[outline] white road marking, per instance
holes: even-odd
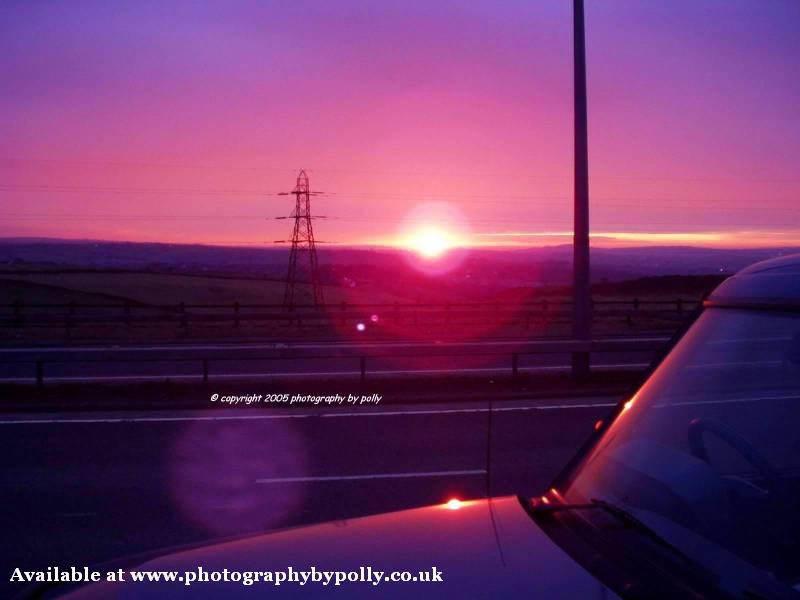
[[[593,404],[590,403],[586,404],[578,404],[562,405],[558,406],[554,405],[549,405],[536,407],[536,410],[550,410],[583,408],[602,407],[612,407],[617,406],[618,403],[599,403]],[[504,408],[494,409],[498,412],[520,410],[513,407]]]
[[[299,415],[249,415],[204,417],[200,416],[172,417],[137,417],[103,418],[29,419],[22,419],[0,420],[0,425],[60,424],[112,424],[135,423],[159,423],[197,421],[250,421],[301,418],[309,418],[317,415],[301,414]]]
[[[428,415],[459,414],[482,413],[488,412],[489,408],[474,408],[470,409],[453,409],[421,410],[389,411],[352,413],[353,412],[326,413],[319,416],[323,418],[348,418],[362,416],[409,416]],[[520,410],[534,410],[536,407],[525,407]]]
[[[100,424],[145,423],[197,421],[251,421],[314,418],[339,418],[435,415],[485,413],[489,412],[489,408],[457,408],[451,409],[388,410],[374,411],[288,414],[266,415],[177,416],[88,418],[60,418],[14,419],[0,420],[0,425],[63,424]],[[498,407],[493,407],[492,412],[530,411],[602,407],[614,407],[617,403],[600,402],[594,403]]]
[[[454,409],[420,410],[392,411],[349,413],[328,413],[320,415],[323,418],[354,417],[367,416],[404,416],[434,414],[454,414],[485,413],[489,412],[489,408],[474,408],[470,409]],[[542,410],[562,410],[580,408],[609,407],[613,407],[618,404],[614,402],[608,403],[600,402],[596,403],[567,404],[551,405],[522,406],[508,407],[493,407],[491,412],[537,411]]]
[[[252,421],[315,418],[333,418],[378,417],[433,415],[487,413],[490,408],[455,408],[446,409],[393,410],[346,412],[258,415],[176,416],[94,418],[25,418],[0,420],[0,425],[88,424],[158,423],[197,421]],[[597,402],[593,403],[541,404],[528,406],[493,407],[491,412],[542,411],[596,408],[610,408],[617,406],[617,402]],[[728,404],[769,401],[800,400],[800,395],[785,395],[676,402],[658,404],[653,407],[664,408],[680,406],[698,406],[710,404]]]
[[[457,470],[422,472],[394,473],[384,473],[357,475],[293,477],[277,478],[266,478],[256,479],[254,483],[261,484],[301,483],[329,481],[345,481],[368,480],[413,478],[423,478],[453,476],[471,476],[486,475],[486,469],[475,469],[471,470]]]

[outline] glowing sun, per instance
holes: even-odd
[[[435,227],[425,227],[412,234],[408,242],[408,246],[424,258],[431,259],[435,259],[440,257],[454,245],[454,240],[447,232]]]
[[[457,207],[445,202],[426,202],[413,207],[402,220],[392,241],[392,245],[403,250],[412,266],[428,274],[439,274],[451,270],[463,260],[464,252],[470,236],[468,224],[465,217]]]

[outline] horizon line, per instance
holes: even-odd
[[[670,248],[684,248],[725,251],[758,250],[772,250],[779,251],[796,249],[800,251],[800,237],[789,240],[784,244],[779,243],[749,244],[734,245],[690,243],[690,239],[695,241],[715,239],[722,242],[722,238],[711,238],[711,234],[692,234],[685,238],[678,234],[667,233],[659,234],[644,234],[626,233],[618,235],[605,233],[596,233],[591,235],[591,239],[603,241],[627,241],[642,240],[642,235],[653,236],[654,241],[681,240],[687,243],[593,244],[592,248],[608,250],[624,250]],[[0,236],[0,243],[66,243],[166,245],[171,246],[198,246],[218,248],[249,248],[282,250],[288,247],[289,243],[254,242],[226,240],[210,241],[177,241],[39,236]],[[571,247],[571,240],[566,239],[560,243],[527,244],[522,242],[500,244],[482,243],[452,245],[447,251],[483,250],[490,251],[516,251],[567,247]],[[415,249],[394,241],[365,240],[352,242],[331,242],[322,244],[340,249],[361,250],[378,250],[415,253]],[[538,237],[551,239],[560,237],[569,238],[571,234],[556,232],[510,232],[479,234],[488,237]],[[737,234],[729,233],[725,237]]]

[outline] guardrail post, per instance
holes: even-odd
[[[15,323],[18,327],[22,325],[23,321],[22,302],[19,300],[15,300],[13,303],[13,311]]]
[[[513,352],[512,357],[512,376],[513,380],[517,380],[518,376],[518,354]]]
[[[206,385],[208,384],[209,375],[208,374],[208,359],[203,358],[202,362],[203,378],[203,384]]]
[[[43,361],[37,359],[36,364],[36,384],[39,388],[43,387],[44,383],[44,366]]]
[[[70,329],[73,324],[73,319],[75,312],[75,303],[71,299],[68,303],[68,312],[65,321],[67,338],[70,333]]]
[[[239,328],[240,324],[240,304],[237,300],[233,305],[234,311],[234,326]]]
[[[362,356],[360,358],[359,356],[360,368],[360,379],[361,383],[364,383],[366,378],[366,357]]]
[[[573,378],[578,381],[583,381],[590,375],[591,362],[590,353],[584,351],[572,352],[572,370]]]

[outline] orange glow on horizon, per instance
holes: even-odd
[[[568,232],[524,232],[518,231],[463,234],[452,234],[432,226],[431,235],[425,235],[429,230],[424,227],[415,232],[408,232],[404,235],[377,237],[360,237],[339,238],[330,234],[330,247],[336,248],[410,250],[426,259],[425,251],[439,259],[453,249],[517,250],[571,244],[572,234]],[[686,246],[721,249],[800,248],[800,230],[764,230],[760,231],[696,232],[674,232],[670,233],[632,232],[618,233],[598,231],[591,234],[593,248],[635,248],[657,246]],[[114,233],[101,233],[93,231],[83,233],[70,231],[52,238],[61,240],[99,242],[164,243],[240,248],[284,248],[288,251],[288,245],[279,246],[263,240],[263,235],[243,235],[238,239],[191,235],[173,231],[167,239],[159,233],[144,233],[132,229]],[[31,231],[20,231],[21,236],[38,235]],[[275,231],[276,236],[286,232]]]
[[[427,247],[429,252],[437,257],[454,248],[519,249],[571,244],[573,233],[566,231],[538,231],[474,232],[468,235],[452,235],[432,225],[398,237],[364,238],[351,242],[341,242],[346,245],[383,247],[397,249],[412,249],[425,257],[422,247]],[[679,232],[623,232],[595,231],[590,234],[593,247],[616,248],[625,248],[655,246],[688,246],[721,249],[745,249],[791,247],[800,247],[800,230],[784,230],[738,231]]]

